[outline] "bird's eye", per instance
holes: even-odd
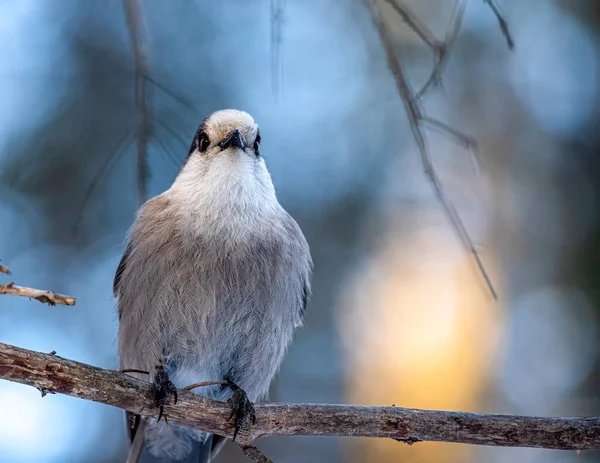
[[[253,147],[254,150],[257,156],[259,153],[259,151],[261,139],[260,133],[258,134],[257,134]]]
[[[198,142],[198,149],[202,152],[206,151],[210,144],[210,141],[207,134],[203,132],[199,135]]]

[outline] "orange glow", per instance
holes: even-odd
[[[381,246],[374,258],[356,277],[345,294],[338,313],[347,355],[347,400],[352,403],[473,411],[485,411],[483,393],[493,361],[499,333],[498,309],[479,279],[469,255],[460,250],[450,234],[441,235],[430,230],[425,233],[393,239]],[[349,443],[348,461],[363,462],[465,462],[472,451],[468,446],[431,443],[409,446],[389,440],[371,439]]]

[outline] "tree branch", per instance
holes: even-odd
[[[53,306],[58,304],[62,305],[73,306],[75,305],[76,299],[72,297],[56,293],[46,290],[42,290],[25,287],[16,286],[12,282],[6,285],[0,285],[0,294],[14,295],[32,298],[40,302]]]
[[[8,268],[1,265],[0,266],[0,273],[7,274],[5,275],[10,275],[10,270]]]
[[[264,462],[270,462],[253,444],[256,439],[267,436],[290,435],[373,437],[390,438],[409,443],[428,441],[451,442],[495,446],[526,447],[571,450],[600,449],[600,417],[576,418],[549,418],[508,415],[498,415],[388,407],[317,404],[292,404],[271,403],[255,405],[256,424],[239,432],[238,442],[248,457]],[[0,378],[36,387],[44,393],[60,393],[117,407],[143,416],[156,417],[157,411],[153,404],[153,392],[151,384],[117,371],[106,370],[43,353],[30,351],[0,342]],[[206,399],[184,390],[178,390],[178,404],[165,406],[169,422],[232,438],[233,426],[228,420],[230,409],[227,403]]]
[[[432,127],[437,129],[441,132],[451,136],[453,138],[469,152],[474,170],[476,174],[480,173],[481,169],[479,161],[479,155],[478,144],[476,139],[465,134],[436,119],[431,118],[424,116],[421,121],[422,123],[431,125]]]
[[[402,18],[407,24],[421,39],[425,43],[431,48],[434,53],[441,55],[444,44],[435,38],[433,34],[425,24],[420,21],[418,17],[414,14],[412,10],[398,0],[385,0]]]
[[[147,183],[150,172],[147,151],[150,134],[149,109],[147,99],[147,77],[149,73],[148,53],[144,33],[141,8],[138,0],[122,0],[133,50],[134,64],[134,86],[135,104],[138,112],[137,135],[137,169],[138,199],[140,206],[147,200]]]
[[[282,52],[283,28],[285,9],[285,0],[271,0],[270,5],[271,49],[271,81],[273,96],[277,103],[280,96],[283,77],[283,56]]]
[[[420,124],[426,119],[416,97],[411,89],[397,57],[388,31],[379,8],[377,0],[367,0],[388,59],[388,64],[395,80],[397,88],[406,111],[411,129],[419,151],[425,173],[433,187],[435,193],[453,227],[462,241],[464,246],[473,256],[479,270],[494,299],[497,299],[497,294],[480,256],[463,222],[453,204],[446,195],[439,179],[434,169],[430,153]],[[432,122],[431,118],[427,120],[428,124]]]
[[[484,4],[487,4],[491,9],[498,21],[502,32],[507,42],[507,44],[510,50],[514,50],[514,42],[512,38],[511,34],[509,30],[507,21],[505,20],[498,6],[494,0],[484,0]]]
[[[454,10],[447,30],[445,39],[439,47],[439,51],[436,52],[437,60],[428,79],[423,86],[417,93],[415,97],[418,100],[423,97],[433,84],[441,85],[443,81],[441,77],[446,65],[451,50],[455,42],[462,24],[464,13],[466,6],[466,0],[457,0],[455,4]]]

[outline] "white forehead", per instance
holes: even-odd
[[[243,111],[232,109],[228,109],[215,112],[209,116],[205,123],[210,129],[220,129],[237,128],[241,130],[244,129],[255,129],[256,125],[257,125],[251,115]]]

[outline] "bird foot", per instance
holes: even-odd
[[[246,392],[230,380],[227,381],[228,386],[232,389],[233,393],[228,402],[231,406],[231,413],[228,419],[229,422],[233,418],[235,418],[233,439],[234,443],[239,431],[247,421],[249,418],[254,425],[256,421],[256,419],[254,407],[248,398]]]
[[[155,406],[159,407],[158,423],[163,416],[164,406],[166,404],[168,396],[172,395],[174,399],[174,404],[176,404],[178,399],[177,390],[173,383],[171,382],[167,373],[162,365],[159,365],[155,367],[157,369],[153,379],[154,395],[154,400]]]

